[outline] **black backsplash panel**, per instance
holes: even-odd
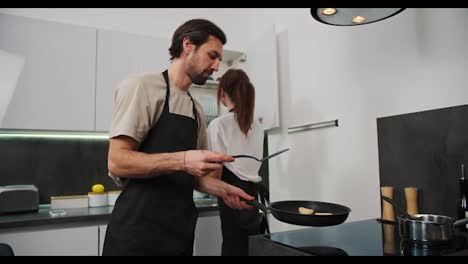
[[[93,184],[100,183],[104,185],[107,190],[117,190],[119,189],[115,184],[107,175],[107,164],[108,140],[102,139],[68,139],[46,138],[20,138],[2,137],[0,140],[0,186],[11,185],[33,184],[39,189],[40,197],[40,203],[45,204],[50,203],[50,196],[73,195],[85,195],[90,191]]]
[[[423,213],[447,215],[457,220],[457,202],[459,198],[459,184],[458,180],[461,176],[460,164],[465,162],[465,167],[468,166],[468,105],[459,106],[414,113],[381,118],[377,118],[378,139],[380,170],[380,186],[395,186],[394,196],[397,203],[406,208],[406,202],[404,192],[405,187],[413,186],[419,188],[419,212]]]

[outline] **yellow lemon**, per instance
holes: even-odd
[[[103,193],[104,191],[104,186],[101,184],[96,184],[92,186],[92,192],[97,193]]]

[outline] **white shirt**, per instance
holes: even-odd
[[[217,152],[229,155],[237,155],[241,154],[250,155],[261,159],[263,156],[263,150],[264,132],[262,127],[258,120],[254,119],[251,129],[246,136],[241,130],[234,113],[228,113],[211,121],[208,127],[207,132],[208,137],[207,142],[208,149]],[[240,158],[232,162],[227,162],[223,165],[243,181],[260,182],[261,178],[258,174],[261,164],[260,162],[249,158]]]

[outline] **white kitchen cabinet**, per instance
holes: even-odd
[[[96,54],[96,29],[10,15],[0,14],[0,50],[24,58],[24,65],[13,93],[2,124],[0,124],[1,128],[22,129],[71,130],[94,130],[94,113]]]
[[[150,37],[134,34],[98,29],[97,59],[96,118],[96,131],[109,131],[111,121],[114,93],[118,83],[130,75],[148,72],[160,72],[166,69],[170,63],[168,49],[171,43],[170,39]],[[216,99],[217,79],[230,68],[242,68],[247,72],[255,86],[257,92],[256,99],[256,117],[262,117],[265,130],[279,126],[278,91],[276,41],[275,31],[272,27],[257,39],[249,50],[245,52],[230,50],[224,50],[223,59],[219,71],[213,74],[214,81],[208,81],[206,85],[202,86],[193,85],[190,91],[204,106],[210,120],[217,105],[202,99],[210,97]]]
[[[171,43],[169,39],[157,38],[122,32],[98,29],[97,54],[96,105],[96,131],[108,131],[110,127],[111,123],[114,93],[119,83],[120,82],[131,75],[136,75],[148,72],[162,72],[169,66],[169,48]]]
[[[107,227],[107,224],[97,224],[78,226],[67,224],[64,225],[37,227],[14,228],[0,230],[0,243],[5,243],[11,246],[16,256],[101,256]],[[194,247],[194,255],[199,256],[217,256],[221,255],[221,245],[222,241],[221,226],[218,212],[204,212],[198,219],[196,229]]]
[[[209,80],[203,85],[199,85],[193,84],[189,90],[191,94],[202,106],[204,110],[206,117],[208,126],[210,121],[222,114],[228,112],[226,108],[221,104],[219,104],[219,108],[218,110],[217,95],[217,91],[219,84],[218,78],[222,76],[228,69],[233,68],[239,68],[243,69],[243,64],[245,56],[245,53],[238,51],[223,49],[223,58],[219,66],[219,71],[213,73],[212,78],[214,78]]]
[[[278,75],[276,35],[275,26],[270,26],[266,31],[259,35],[259,36],[250,48],[247,50],[246,55],[245,69],[256,89],[255,112],[256,117],[262,119],[263,128],[267,130],[281,126],[279,120]]]
[[[0,231],[0,243],[6,243],[10,245],[14,252],[15,256],[98,256],[98,225],[91,226],[85,226],[77,227],[73,226],[67,227],[59,226],[42,228],[38,227],[32,228],[18,228]]]
[[[0,128],[60,130],[109,131],[112,113],[114,92],[119,82],[131,75],[147,72],[159,72],[167,68],[170,63],[168,49],[171,42],[171,38],[160,38],[74,25],[4,14],[0,14],[0,50],[16,56],[24,58],[24,65],[13,93]],[[219,71],[213,75],[215,80],[230,68],[242,68],[246,70],[256,88],[256,116],[262,118],[265,130],[279,126],[278,91],[276,41],[275,28],[271,27],[257,39],[247,51],[225,50],[222,64]],[[216,89],[216,85],[208,85],[203,88]]]
[[[263,128],[267,130],[280,126],[279,119],[279,98],[277,54],[276,35],[275,28],[272,24],[264,33],[258,35],[258,38],[252,42],[251,46],[245,52],[236,51],[225,49],[219,71],[212,75],[215,81],[229,69],[243,69],[248,75],[256,90],[255,103],[255,116],[262,119]],[[209,83],[202,88],[216,87]],[[223,113],[227,110],[222,106],[219,113]],[[194,85],[193,88],[201,88]]]
[[[221,224],[219,214],[219,212],[212,213],[202,216],[198,217],[195,233],[194,252],[192,253],[196,256],[220,256],[221,254],[222,237],[221,228]]]
[[[202,212],[197,220],[197,224],[195,234],[194,249],[193,254],[200,256],[214,256],[221,255],[221,244],[222,242],[221,225],[218,211],[212,211],[208,212]],[[107,225],[99,225],[99,254],[101,257],[107,226]]]
[[[215,212],[205,212],[201,213],[198,219],[195,233],[194,250],[194,255],[203,256],[216,256],[221,255],[221,245],[222,241],[221,226],[219,215],[217,211]],[[99,225],[99,254],[101,257],[107,226],[107,225]]]
[[[98,255],[101,256],[102,256],[104,242],[107,228],[107,225],[99,225],[99,243],[99,248]]]
[[[264,32],[257,37],[246,51],[237,51],[225,49],[219,71],[213,74],[213,79],[216,80],[221,76],[229,69],[243,69],[248,75],[256,90],[255,103],[255,116],[262,119],[263,128],[267,130],[280,127],[279,116],[279,96],[277,54],[276,32],[273,24]],[[192,85],[195,95],[200,93],[195,91],[200,88],[218,88],[210,82],[206,85],[201,87],[196,85]],[[225,112],[226,110],[221,104],[220,114]],[[207,95],[210,92],[202,92]],[[208,107],[213,108],[210,104]],[[213,93],[216,97],[216,92]],[[210,113],[211,111],[204,111]]]

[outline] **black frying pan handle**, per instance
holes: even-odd
[[[265,216],[268,212],[268,208],[264,205],[256,200],[247,200],[243,198],[240,198],[240,200],[248,204],[249,205],[253,206],[261,210],[265,213]]]
[[[263,205],[263,204],[256,200],[247,200],[243,198],[240,198],[240,200],[246,203],[259,209],[263,212],[263,216],[264,218],[262,220],[265,226],[265,230],[267,234],[269,234],[271,233],[269,228],[268,219],[267,221],[268,215],[268,210],[267,206]]]

